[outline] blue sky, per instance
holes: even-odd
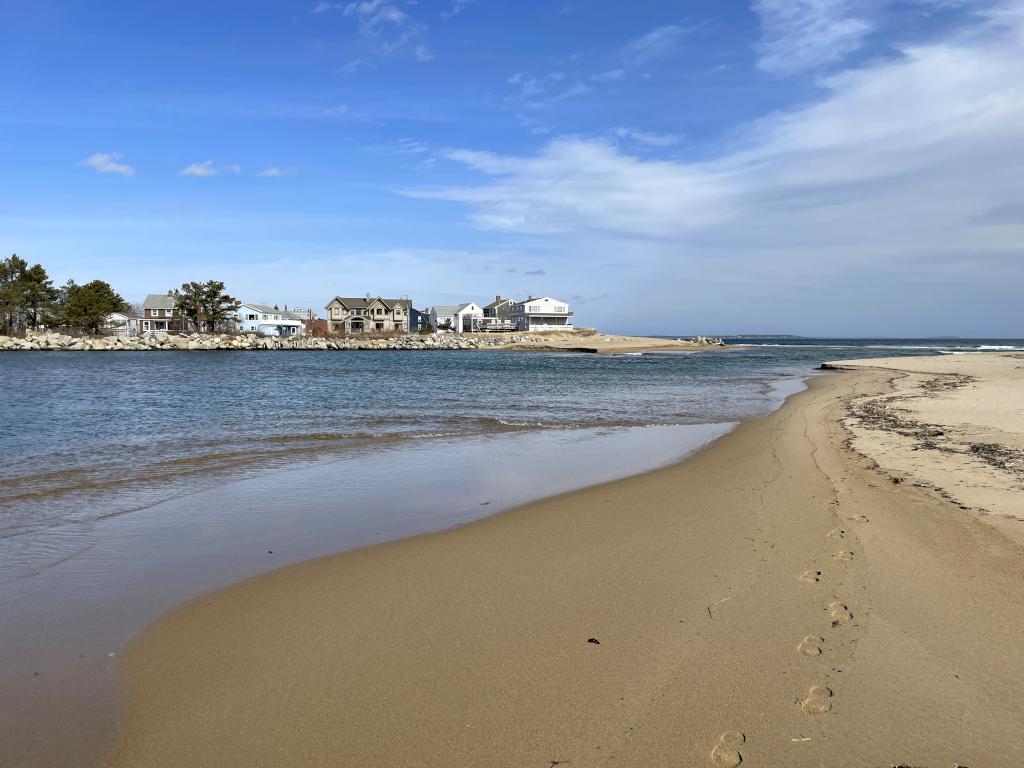
[[[573,301],[580,322],[622,332],[779,332],[856,335],[1024,335],[1024,3],[1019,0],[728,0],[681,2],[402,0],[152,3],[0,0],[0,169],[0,247],[46,265],[56,280],[105,278],[131,300],[196,279],[222,278],[234,295],[249,300],[321,308],[334,294],[410,295],[419,306],[541,293]]]

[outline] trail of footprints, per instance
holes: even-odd
[[[740,749],[745,744],[745,735],[737,731],[724,731],[719,737],[710,754],[711,764],[717,768],[736,768],[741,765],[743,759]],[[833,691],[826,685],[811,685],[804,696],[797,701],[804,713],[815,715],[828,713],[832,708]],[[853,617],[847,605],[838,600],[834,600],[827,607],[831,628],[839,628],[851,622]],[[801,654],[812,658],[822,655],[825,639],[816,635],[808,635],[797,645],[797,651]],[[822,571],[817,569],[806,569],[798,575],[800,581],[809,584],[821,583]],[[846,531],[839,526],[828,532],[827,538],[836,541],[845,539]],[[853,559],[854,552],[846,550],[833,552],[833,559],[847,562]],[[854,519],[858,522],[869,522],[865,515],[856,515]]]

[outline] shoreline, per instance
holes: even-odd
[[[624,353],[652,351],[701,351],[744,347],[702,337],[691,340],[581,333],[521,332],[505,334],[459,334],[451,333],[424,335],[409,334],[390,338],[322,337],[305,335],[289,337],[265,337],[254,334],[181,333],[171,334],[164,332],[141,336],[74,337],[56,333],[32,332],[25,339],[0,335],[0,352],[66,352],[99,351],[103,352],[154,351],[422,351],[453,350]]]
[[[550,498],[461,527],[289,566],[201,597],[165,615],[133,641],[123,662],[128,706],[118,746],[104,765],[334,765],[339,760],[369,765],[539,764],[556,761],[629,765],[661,760],[735,766],[736,751],[755,764],[817,765],[844,754],[860,761],[1013,765],[1024,759],[1024,746],[1010,736],[1020,717],[1024,676],[1011,651],[1023,628],[1021,546],[924,487],[890,483],[875,461],[846,449],[845,404],[856,397],[886,395],[889,373],[867,371],[817,379],[768,417],[742,424],[693,456],[670,467]]]
[[[0,686],[11,694],[0,703],[0,739],[9,758],[20,768],[92,765],[86,755],[106,748],[117,706],[114,673],[125,644],[161,614],[195,597],[288,564],[461,525],[528,502],[673,463],[734,425],[722,424],[528,431],[467,436],[445,446],[449,461],[424,475],[419,469],[435,449],[429,441],[402,441],[384,448],[367,462],[357,450],[297,467],[281,468],[165,496],[151,504],[101,516],[82,536],[18,536],[0,541],[0,610],[7,622],[0,626]],[[497,450],[517,468],[511,473],[485,461]],[[527,485],[517,479],[524,474],[532,479]]]

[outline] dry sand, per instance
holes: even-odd
[[[641,352],[695,351],[726,348],[721,345],[700,344],[680,339],[628,336],[598,333],[593,334],[548,332],[531,335],[529,342],[507,345],[501,349],[520,351],[569,351],[602,354],[621,354]],[[742,345],[728,345],[728,348],[735,348]]]
[[[1024,765],[1024,550],[1019,541],[928,487],[896,483],[870,459],[846,449],[849,403],[888,391],[893,372],[865,371],[823,377],[768,418],[749,423],[677,466],[536,503],[465,527],[301,564],[207,595],[163,617],[132,643],[123,662],[128,709],[110,766],[431,766],[737,766],[954,766],[1009,768]]]

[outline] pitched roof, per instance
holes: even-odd
[[[500,298],[484,306],[483,309],[493,309],[506,303],[511,304],[515,303],[515,300],[510,298]]]
[[[432,308],[432,312],[440,316],[454,315],[455,313],[459,311],[459,307],[451,305],[445,306],[438,305]]]
[[[273,307],[261,304],[243,302],[240,306],[248,307],[256,310],[261,313],[272,314],[284,314],[282,311]]]
[[[161,294],[148,294],[142,305],[143,309],[174,309],[176,306],[176,299],[173,295]]]
[[[380,297],[362,298],[336,296],[327,306],[329,307],[334,301],[338,301],[348,309],[363,309],[368,307],[376,301],[380,300],[390,311],[397,305],[402,306],[409,310],[412,306],[412,302],[408,299],[387,299]]]

